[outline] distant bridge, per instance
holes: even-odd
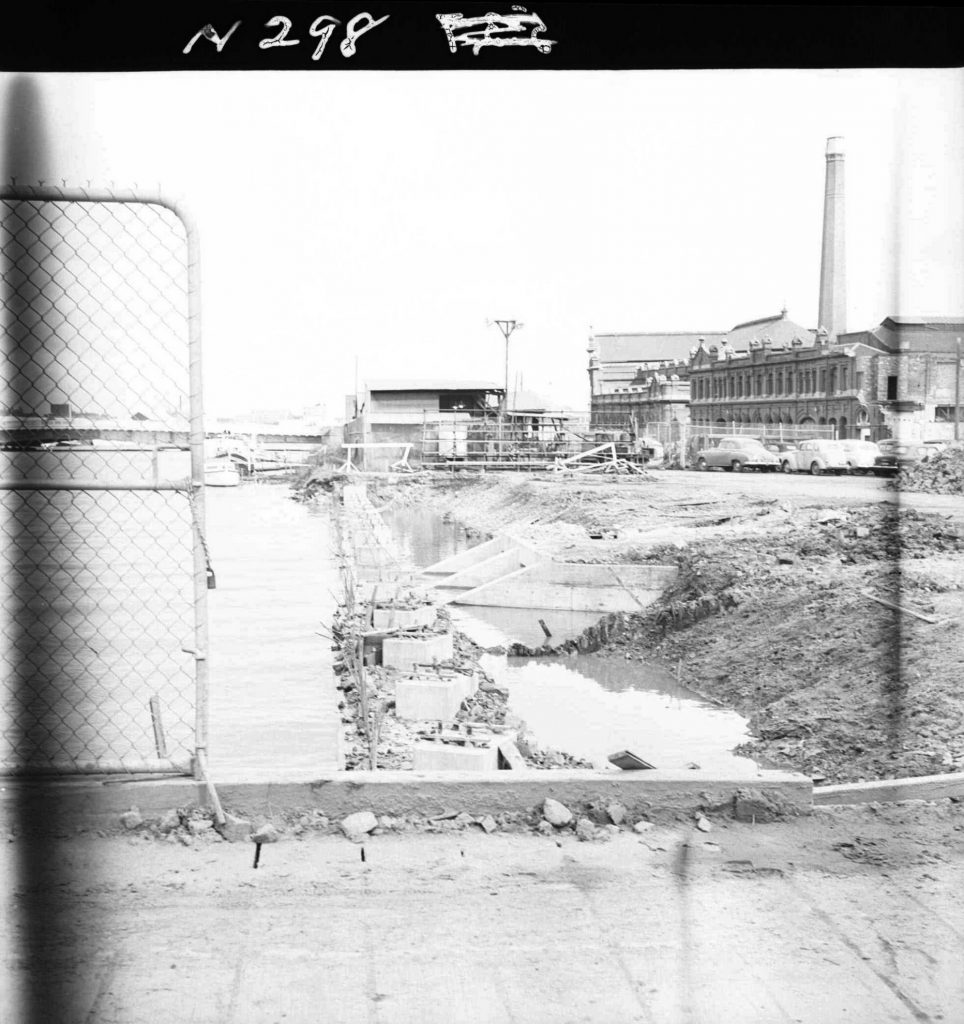
[[[96,440],[150,447],[189,448],[189,435],[187,427],[147,420],[110,421],[101,423],[56,417],[42,418],[38,417],[20,418],[4,416],[0,425],[0,444],[5,448],[32,448],[42,444],[73,442],[91,442]],[[280,432],[258,431],[259,444],[279,444],[312,446],[324,444],[329,435],[293,434]],[[223,435],[218,431],[208,431],[205,436],[215,437]]]

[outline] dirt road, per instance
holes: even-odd
[[[959,628],[964,612],[964,496],[896,492],[880,479],[665,471],[644,478],[451,478],[413,482],[381,492],[381,500],[423,503],[485,534],[505,529],[565,561],[620,562],[655,561],[680,567],[679,583],[647,613],[616,617],[605,650],[616,658],[666,661],[691,687],[747,716],[756,739],[745,751],[768,766],[796,769],[826,783],[964,771],[964,645]]]
[[[160,1020],[218,1024],[321,1021],[337,1024],[466,1024],[631,1022],[669,1024],[884,1024],[888,1022],[961,1021],[964,993],[959,951],[964,930],[964,804],[818,810],[812,819],[762,826],[716,821],[709,833],[687,826],[620,834],[608,843],[580,842],[571,833],[555,836],[469,832],[374,837],[363,848],[338,837],[309,835],[263,848],[260,869],[252,870],[252,846],[197,839],[192,847],[134,838],[75,837],[38,848],[4,843],[0,861],[18,915],[4,915],[7,984],[0,1007],[0,1020],[97,1024],[153,1024]],[[18,993],[36,997],[33,1019],[17,1001]],[[17,860],[33,865],[18,876]]]

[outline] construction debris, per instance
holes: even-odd
[[[924,461],[901,468],[891,484],[895,489],[930,493],[953,494],[964,494],[964,445],[955,444],[930,456]]]

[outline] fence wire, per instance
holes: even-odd
[[[2,515],[4,638],[0,767],[7,772],[189,771],[198,746],[198,622],[198,502],[192,503],[191,427],[200,404],[189,325],[190,262],[187,230],[178,215],[160,203],[120,197],[6,192],[0,199],[3,316]]]

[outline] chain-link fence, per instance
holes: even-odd
[[[0,196],[3,304],[2,515],[4,640],[0,765],[5,772],[111,772],[190,771],[206,745],[206,561],[203,549],[203,415],[201,405],[196,239],[187,221],[160,198],[7,189]]]

